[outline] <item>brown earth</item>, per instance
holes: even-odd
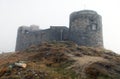
[[[34,46],[34,45],[27,49],[23,51],[10,53],[5,53],[0,55],[0,79],[119,79],[120,77],[120,55],[118,55],[112,51],[101,48],[96,48],[81,46],[79,46],[71,42],[54,42],[50,43],[44,43],[40,45],[36,46]],[[25,68],[14,66],[14,62],[24,61],[27,65],[27,67]]]

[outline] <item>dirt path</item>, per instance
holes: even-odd
[[[76,63],[74,64],[78,64],[82,66],[87,64],[91,64],[92,63],[101,61],[106,62],[108,62],[108,60],[101,57],[89,56],[85,56],[79,57],[69,54],[70,57],[74,60],[76,60]]]

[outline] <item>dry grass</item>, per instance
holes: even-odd
[[[0,57],[0,79],[23,79],[21,78],[28,79],[119,79],[120,77],[120,56],[111,51],[101,48],[95,48],[82,46],[80,47],[77,45],[71,42],[53,42],[51,43],[44,43],[40,45],[36,46],[32,46],[29,48],[23,51],[19,52],[5,54],[1,54]],[[24,69],[22,68],[15,67],[11,69],[10,70],[9,65],[13,64],[14,62],[21,61],[21,60],[26,62],[25,63],[27,64],[27,68]]]

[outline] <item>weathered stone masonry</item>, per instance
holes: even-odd
[[[101,16],[94,11],[90,10],[81,10],[83,11],[74,12],[70,15],[70,19],[69,28],[68,28],[64,26],[52,26],[48,29],[42,30],[40,30],[38,26],[34,25],[29,26],[31,27],[23,26],[19,27],[18,32],[16,44],[16,51],[20,51],[23,50],[32,45],[37,45],[43,42],[60,41],[72,41],[76,43],[81,46],[86,46],[99,47],[103,47],[103,43],[102,30],[102,23]]]

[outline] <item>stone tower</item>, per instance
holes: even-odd
[[[73,41],[81,46],[86,46],[99,47],[103,47],[103,43],[102,28],[102,24],[101,17],[98,13],[97,15],[97,12],[90,10],[81,10],[83,11],[73,12],[70,16],[70,22],[69,35],[70,33],[69,38],[69,40]]]
[[[81,10],[83,11],[73,12],[70,16],[70,25],[68,29],[66,26],[51,26],[50,28],[42,30],[40,30],[38,26],[34,25],[29,26],[31,27],[23,26],[19,27],[18,32],[16,44],[16,51],[21,51],[31,46],[32,45],[38,45],[45,42],[60,41],[70,41],[74,42],[79,45],[82,46],[99,47],[103,47],[103,43],[102,30],[102,22],[101,17],[97,12],[90,10]]]
[[[30,46],[31,41],[35,41],[37,41],[31,38],[34,38],[32,36],[34,31],[35,32],[39,30],[39,27],[35,25],[31,25],[30,27],[24,26],[19,27],[17,35],[16,47],[15,51],[16,49],[16,51],[25,49]],[[32,33],[31,34],[31,32],[32,32]],[[32,40],[31,40],[31,39],[32,39]]]

